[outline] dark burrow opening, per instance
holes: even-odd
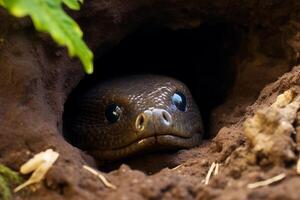
[[[138,30],[121,40],[117,45],[113,46],[109,44],[101,46],[95,53],[95,71],[93,75],[87,75],[78,85],[69,97],[65,105],[65,112],[63,117],[65,138],[72,143],[72,133],[68,132],[67,127],[68,117],[71,116],[76,108],[76,101],[87,89],[104,80],[122,76],[137,74],[156,74],[165,75],[179,79],[188,86],[201,112],[205,129],[204,139],[209,140],[214,133],[210,133],[210,114],[213,109],[224,102],[234,83],[236,74],[236,68],[232,63],[232,58],[238,50],[242,39],[243,31],[239,28],[230,24],[222,23],[206,23],[196,28],[190,29],[186,29],[172,30],[168,28],[149,25]],[[101,170],[105,170],[109,171],[117,167],[123,163],[127,163],[133,168],[152,173],[157,171],[165,167],[170,167],[181,163],[173,162],[172,156],[177,156],[176,152],[170,152],[168,159],[160,159],[167,162],[156,162],[153,167],[151,163],[143,164],[145,156],[131,158],[117,162],[101,165]],[[146,159],[154,161],[159,156],[167,157],[164,155],[155,153]]]

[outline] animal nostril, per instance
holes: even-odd
[[[136,124],[134,125],[136,125],[136,129],[140,131],[144,130],[145,124],[145,118],[144,114],[140,114],[137,118],[136,120]]]
[[[165,112],[163,112],[162,115],[165,121],[168,121],[168,119]]]
[[[163,119],[165,124],[167,125],[171,124],[172,121],[171,116],[167,111],[162,111],[161,115],[162,113],[162,117]]]
[[[140,117],[138,122],[140,126],[143,126],[144,124],[144,118],[142,114],[141,117]]]

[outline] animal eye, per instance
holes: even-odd
[[[117,105],[115,104],[111,104],[107,106],[105,110],[105,116],[107,120],[111,123],[113,123],[117,122],[120,117],[120,116],[122,112],[121,108]]]
[[[182,112],[186,111],[186,98],[184,94],[180,92],[176,92],[172,95],[171,100],[172,98],[172,102],[177,108],[178,109],[181,111],[184,111]]]

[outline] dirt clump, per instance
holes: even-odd
[[[295,154],[296,146],[296,141],[293,141],[292,135],[296,133],[293,123],[297,120],[297,114],[299,110],[300,103],[300,99],[298,95],[296,95],[295,90],[291,89],[278,96],[276,101],[270,107],[257,111],[253,117],[245,121],[244,126],[245,135],[249,140],[253,147],[253,151],[260,162],[279,164],[283,164],[285,162],[293,161],[297,158]]]

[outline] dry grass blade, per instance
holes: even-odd
[[[170,169],[172,170],[176,170],[182,167],[184,165],[182,164],[178,165],[175,167]]]
[[[84,166],[82,167],[91,173],[99,178],[106,187],[116,190],[114,189],[117,189],[117,187],[108,181],[101,173],[94,169],[86,165],[82,165]]]
[[[216,176],[219,172],[219,168],[220,164],[218,163],[216,163],[215,170],[214,169],[214,174],[212,175]]]
[[[247,187],[247,188],[252,189],[260,187],[266,186],[279,181],[285,178],[287,176],[283,173],[281,174],[280,174],[276,176],[266,180],[253,183],[248,184]]]
[[[205,183],[206,186],[209,182],[211,176],[213,172],[213,170],[214,170],[216,165],[215,162],[213,162],[206,176],[205,180],[204,184]]]

